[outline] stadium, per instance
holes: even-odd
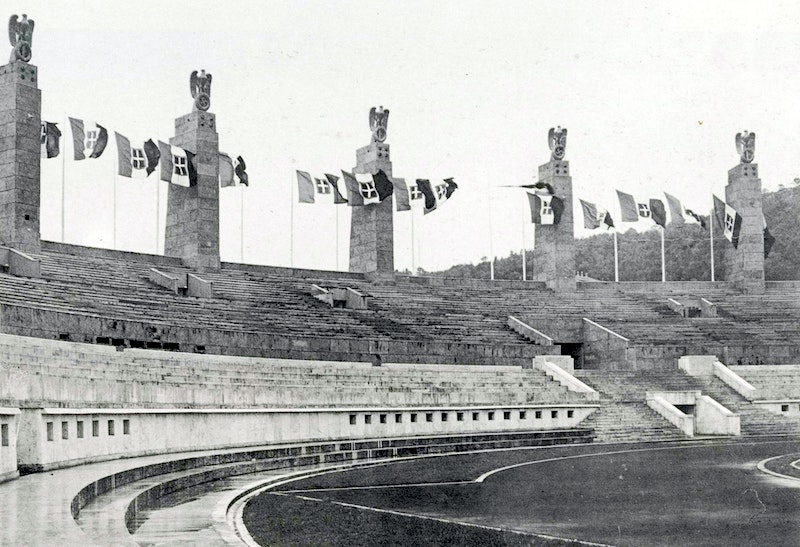
[[[43,117],[38,68],[31,63],[33,20],[11,16],[12,59],[0,73],[0,545],[537,545],[800,545],[800,281],[765,279],[765,258],[769,251],[758,163],[754,163],[755,133],[736,135],[738,160],[727,172],[724,201],[708,218],[725,277],[723,281],[603,281],[576,272],[576,226],[605,225],[607,216],[577,203],[564,128],[550,128],[535,183],[527,186],[537,243],[525,279],[480,279],[401,273],[396,263],[393,224],[404,207],[454,207],[460,191],[454,179],[405,181],[394,175],[387,135],[389,110],[374,107],[352,170],[320,178],[296,169],[294,201],[307,204],[331,195],[351,210],[348,271],[251,264],[221,259],[220,205],[224,188],[249,184],[244,158],[220,150],[210,73],[189,70],[191,93],[169,139],[137,148],[129,138],[77,117],[62,131]],[[110,249],[42,238],[44,162],[89,161],[113,154],[117,177],[158,177],[167,192],[162,254]],[[687,213],[678,205],[641,204],[620,192],[622,217],[644,215],[662,227]]]

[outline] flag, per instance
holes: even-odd
[[[551,195],[555,193],[553,188],[551,184],[544,182],[540,181],[532,184],[520,185],[500,185],[496,187],[516,188],[535,189],[539,190],[544,189]]]
[[[665,227],[666,223],[666,211],[664,205],[662,201],[657,199],[649,199],[649,208],[650,216],[655,223],[663,228]]]
[[[664,192],[667,202],[670,214],[670,220],[672,224],[684,224],[685,220],[683,214],[683,209],[679,200],[675,197],[665,192]]]
[[[338,183],[339,177],[329,174],[325,174],[323,178],[313,178],[313,185],[315,194],[319,194],[321,196],[332,196],[333,204],[338,204],[347,203],[347,201],[338,190]],[[316,202],[316,197],[314,195],[312,203]]]
[[[219,152],[219,177],[220,187],[227,187],[241,185],[248,186],[248,177],[245,171],[246,166],[241,156],[238,156],[234,166],[234,162],[227,153]]]
[[[557,225],[560,221],[561,216],[564,208],[563,199],[556,196],[541,196],[537,194],[528,193],[532,221],[534,224],[547,225]]]
[[[340,177],[327,173],[324,175],[333,193],[334,204],[343,204],[348,202],[346,198],[342,195],[338,187],[338,181]]]
[[[154,143],[152,139],[142,143],[135,147],[131,145],[129,139],[119,133],[115,132],[118,156],[118,175],[127,177],[146,178],[155,170],[160,158],[160,152],[158,146]]]
[[[245,186],[249,186],[249,178],[246,172],[246,164],[241,155],[236,157],[236,162],[234,166],[234,172],[239,184]]]
[[[69,120],[73,136],[74,160],[82,160],[87,158],[99,158],[102,154],[108,142],[108,134],[105,128],[93,122],[72,118],[70,116]]]
[[[614,228],[615,226],[612,218],[609,212],[607,210],[604,214],[603,220],[603,224],[605,224],[607,228]]]
[[[706,223],[702,216],[699,215],[694,212],[690,209],[685,209],[685,214],[696,221],[696,222],[700,224],[701,228],[704,229],[706,228]]]
[[[379,203],[394,193],[394,186],[385,173],[381,170],[374,175],[356,174],[344,171],[342,172],[347,192],[347,202],[352,206],[359,206]]]
[[[770,252],[775,242],[775,238],[771,234],[766,224],[766,221],[762,214],[763,227],[764,247],[764,259],[768,258]]]
[[[197,174],[194,159],[195,154],[182,148],[158,141],[158,145],[160,153],[160,162],[161,166],[160,175],[160,180],[181,186],[188,187],[197,186]]]
[[[715,216],[723,229],[723,236],[733,244],[734,248],[738,248],[738,244],[741,227],[742,219],[741,215],[737,212],[731,206],[724,202],[715,195],[713,195]]]
[[[639,214],[636,201],[632,195],[617,190],[617,194],[620,202],[621,218],[622,222],[637,222],[639,219]]]
[[[392,195],[394,191],[394,185],[392,182],[383,170],[379,170],[376,174],[373,175],[373,179],[377,193],[381,202]]]
[[[56,123],[53,122],[41,121],[41,158],[50,158],[57,157],[60,152],[60,138],[62,134]]]
[[[235,186],[234,175],[234,171],[232,159],[225,153],[219,152],[219,179],[220,187],[224,188],[225,187]]]
[[[296,172],[297,176],[298,188],[299,203],[315,203],[315,186],[309,173],[297,170]]]
[[[416,179],[416,189],[424,198],[424,214],[428,214],[436,209],[449,199],[458,187],[453,178],[443,179],[443,183],[439,184],[433,187],[429,179]],[[416,199],[412,192],[412,199]]]
[[[410,201],[410,192],[403,178],[392,178],[392,181],[394,189],[394,195],[396,206],[396,212],[411,210]]]
[[[579,199],[583,211],[584,225],[584,229],[597,229],[600,225],[600,221],[595,204],[584,201],[585,200]]]

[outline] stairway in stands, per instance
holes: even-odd
[[[670,440],[688,438],[669,422],[647,406],[645,401],[647,391],[674,391],[697,390],[709,396],[741,417],[741,435],[800,435],[800,420],[783,417],[757,407],[715,377],[690,377],[677,369],[673,372],[649,371],[576,371],[575,376],[601,393],[601,408],[585,422],[586,427],[595,427],[597,442]]]

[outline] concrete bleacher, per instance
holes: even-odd
[[[386,364],[376,367],[367,363],[308,361],[223,356],[111,347],[0,334],[0,407],[22,409],[20,416],[12,416],[14,431],[20,430],[16,464],[24,471],[36,471],[99,459],[202,448],[231,447],[263,443],[378,436],[396,436],[554,429],[576,427],[598,406],[585,394],[569,390],[539,370],[497,366]]]
[[[185,278],[192,272],[175,259],[47,243],[36,257],[41,265],[41,279],[32,279],[0,273],[0,322],[5,333],[205,353],[287,358],[367,361],[374,353],[394,362],[520,365],[536,356],[555,352],[538,346],[508,326],[508,316],[514,316],[559,343],[583,343],[584,317],[630,340],[642,362],[668,364],[683,354],[715,354],[730,364],[758,362],[780,364],[800,361],[800,349],[791,338],[800,326],[800,289],[792,284],[770,284],[763,296],[740,294],[722,283],[639,284],[581,283],[575,292],[557,294],[534,282],[486,282],[398,276],[394,281],[368,281],[363,275],[224,264],[220,271],[202,273],[213,288],[213,297],[197,298],[174,295],[150,281],[153,268],[172,278]],[[313,297],[313,286],[347,287],[370,298],[368,309],[335,309]],[[691,301],[707,298],[717,309],[717,317],[688,318],[669,306],[669,299]],[[601,353],[595,361],[609,361]]]
[[[575,376],[601,393],[600,409],[587,420],[586,425],[595,428],[597,441],[668,440],[683,437],[678,430],[646,406],[647,392],[673,392],[700,391],[741,417],[741,435],[800,435],[800,419],[787,415],[780,418],[756,402],[751,402],[714,376],[696,377],[679,372],[666,370],[626,371],[617,370],[610,374],[606,371],[576,371]],[[762,367],[730,367],[738,372],[743,368],[757,369]]]

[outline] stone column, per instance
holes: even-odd
[[[38,78],[37,67],[18,60],[0,67],[0,244],[26,252],[40,252],[40,174],[41,124],[41,92],[38,88]],[[66,153],[63,145],[60,153]]]
[[[393,243],[393,196],[389,196],[382,203],[351,207],[352,216],[351,225],[349,270],[353,272],[371,273],[380,276],[394,276]],[[370,145],[357,149],[357,164],[353,172],[363,174],[374,174],[381,170],[391,177],[392,171],[389,144],[373,141]]]
[[[763,217],[761,183],[758,173],[758,165],[753,163],[741,163],[728,171],[728,183],[726,187],[726,202],[742,216],[742,220],[737,249],[725,241],[725,255],[727,280],[742,291],[754,293],[763,293],[765,289],[764,265]]]
[[[564,208],[559,224],[555,225],[535,225],[535,242],[533,264],[533,280],[546,282],[548,288],[558,291],[576,290],[574,246],[574,230],[572,182],[569,172],[569,161],[552,159],[551,161],[539,167],[539,182],[548,183],[553,187],[555,197],[563,198]]]
[[[219,233],[219,151],[215,115],[209,112],[196,110],[175,120],[175,137],[170,139],[170,144],[181,147],[195,154],[195,165],[197,173],[197,185],[190,188],[169,184],[165,242],[165,254],[181,258],[186,265],[201,270],[214,270],[220,268]]]

